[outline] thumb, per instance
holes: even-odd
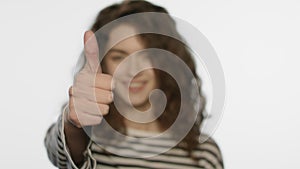
[[[85,69],[91,72],[95,73],[99,71],[101,72],[101,68],[99,62],[99,51],[97,42],[95,34],[91,31],[86,31],[84,35],[84,52],[86,60],[86,65],[85,63],[84,69]]]

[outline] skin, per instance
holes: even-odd
[[[130,65],[119,66],[119,64],[131,54],[144,48],[140,40],[136,37],[129,38],[119,43],[112,48],[104,59],[104,63],[107,74],[102,73],[102,69],[99,65],[98,54],[99,53],[96,39],[92,31],[86,31],[84,37],[84,48],[85,56],[87,61],[86,64],[76,77],[74,84],[69,90],[69,110],[65,118],[64,128],[67,144],[72,158],[77,166],[81,166],[84,162],[84,158],[83,154],[89,142],[89,138],[81,127],[86,126],[91,126],[99,124],[104,116],[109,112],[109,105],[113,100],[113,90],[122,103],[122,110],[125,113],[138,113],[136,112],[130,112],[132,109],[130,103],[138,111],[143,111],[148,110],[151,106],[148,99],[150,92],[159,86],[153,69],[146,69],[137,74],[133,73],[142,68],[151,64],[149,60],[142,60],[137,57],[129,60],[128,62]],[[160,131],[157,121],[144,124],[133,122],[125,119],[125,123],[126,127],[150,131]],[[109,36],[111,40],[109,43],[119,36],[117,32],[121,32],[120,29],[130,31],[134,31],[134,29],[130,27],[121,25],[113,30]],[[112,85],[112,76],[118,68],[123,73],[116,77],[116,81],[114,81],[114,85]],[[127,85],[129,85],[129,90],[127,89]],[[128,93],[124,92],[125,90],[130,92]],[[127,94],[130,96],[128,100]]]
[[[108,104],[112,102],[112,90],[111,81],[112,77],[109,75],[101,73],[101,67],[99,67],[98,54],[98,49],[97,42],[94,35],[92,31],[86,31],[84,37],[84,48],[85,56],[87,61],[85,66],[79,73],[75,80],[74,84],[69,90],[69,111],[65,119],[64,126],[64,130],[66,138],[66,142],[69,148],[70,154],[74,162],[77,166],[81,166],[84,161],[83,151],[84,152],[89,142],[89,138],[81,127],[99,124],[101,122],[103,115],[107,114],[109,110]]]
[[[113,42],[122,37],[124,32],[128,34],[135,33],[135,31],[133,27],[129,25],[120,25],[112,30],[109,35],[108,46],[113,46],[107,54],[103,61],[106,69],[107,73],[115,76],[114,80],[116,85],[115,91],[116,95],[115,99],[118,99],[119,102],[118,107],[122,110],[122,114],[126,117],[124,122],[127,128],[133,128],[142,130],[153,131],[161,131],[157,121],[153,121],[149,123],[137,123],[126,119],[136,113],[142,113],[147,111],[149,115],[153,114],[150,109],[151,105],[148,98],[150,94],[154,89],[158,88],[158,83],[157,78],[153,69],[144,69],[152,66],[150,60],[140,56],[138,52],[145,48],[142,42],[138,37],[134,36],[128,38],[114,45]],[[131,109],[133,105],[135,109]],[[127,87],[129,83],[129,90]]]
[[[135,52],[144,48],[137,37],[132,37],[116,45],[110,50],[104,60],[104,64],[110,66],[107,66],[107,70],[108,74],[113,75],[116,70],[121,69],[117,71],[121,72],[116,77],[116,91],[118,95],[124,101],[128,103],[130,102],[136,109],[141,110],[147,110],[150,106],[148,99],[148,97],[151,91],[156,88],[157,84],[155,74],[153,69],[147,69],[135,75],[134,72],[142,68],[151,64],[150,61],[143,61],[137,57],[130,59],[124,64],[120,66],[119,65],[122,61],[126,59],[129,55]],[[138,85],[135,87],[129,86],[129,96],[130,100],[128,100],[125,90],[127,90],[128,83]],[[131,48],[127,48],[128,44],[130,44]],[[129,82],[132,77],[131,83]]]

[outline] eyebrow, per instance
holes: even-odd
[[[109,50],[108,53],[115,52],[116,52],[128,55],[129,54],[125,51],[121,49],[113,48]]]

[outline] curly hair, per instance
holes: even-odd
[[[159,83],[159,87],[165,94],[167,98],[167,104],[165,108],[165,112],[157,119],[161,128],[164,129],[168,129],[176,119],[180,110],[180,106],[184,106],[185,110],[189,110],[188,112],[184,112],[187,118],[183,121],[181,121],[182,124],[194,122],[194,123],[192,128],[177,146],[181,146],[188,151],[190,156],[192,157],[192,151],[199,144],[200,128],[204,117],[203,112],[205,104],[205,100],[200,91],[200,87],[201,81],[196,72],[196,66],[191,53],[186,45],[182,43],[183,39],[176,29],[175,21],[172,19],[167,10],[162,7],[153,4],[146,1],[123,1],[123,2],[109,6],[101,10],[91,28],[92,31],[95,32],[107,24],[117,19],[128,15],[147,12],[157,12],[167,14],[164,18],[159,18],[163,21],[164,25],[159,24],[156,20],[152,20],[148,18],[144,18],[142,22],[144,26],[153,26],[162,32],[167,31],[169,35],[171,33],[175,38],[161,34],[147,33],[138,35],[145,47],[162,49],[170,52],[177,56],[188,66],[196,81],[198,91],[200,94],[200,99],[196,100],[190,99],[194,92],[190,88],[193,82],[191,79],[187,79],[186,75],[180,69],[176,72],[188,92],[184,96],[180,91],[176,81],[168,73],[155,69],[155,73],[158,78]],[[126,133],[126,128],[124,122],[124,117],[119,114],[113,103],[110,106],[110,112],[104,117],[109,124],[115,129],[123,133]],[[175,61],[167,61],[162,57],[157,57],[152,61],[158,64],[162,64],[167,62],[171,64],[176,64]],[[197,112],[197,119],[190,119],[189,114]],[[105,66],[102,61],[100,66],[104,67],[103,71],[105,74]],[[175,135],[180,129],[178,127],[174,133]],[[104,35],[100,38],[109,38]],[[198,109],[194,108],[197,103]],[[103,49],[103,41],[101,45]]]

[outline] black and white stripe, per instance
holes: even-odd
[[[196,160],[193,160],[183,148],[177,146],[162,154],[153,157],[147,158],[138,158],[130,156],[130,154],[135,154],[139,153],[143,154],[148,153],[155,153],[160,150],[156,150],[156,149],[168,147],[167,142],[171,142],[172,140],[161,139],[163,140],[157,140],[154,142],[150,142],[146,144],[145,141],[137,142],[135,141],[131,142],[129,141],[123,144],[119,144],[114,146],[109,147],[108,148],[106,144],[104,149],[102,145],[92,144],[90,147],[93,156],[97,162],[97,167],[105,169],[108,168],[170,168],[175,169],[180,168],[193,169],[197,168],[214,169],[223,169],[223,164],[221,154],[219,149],[215,142],[211,139],[201,144],[193,151],[193,155]],[[116,154],[110,153],[105,150],[114,150],[110,152],[117,152],[118,149],[120,153]],[[118,154],[126,154],[129,156],[122,156]],[[158,144],[161,142],[163,144]]]
[[[120,144],[105,145],[105,149],[103,146],[91,141],[85,153],[86,161],[80,169],[129,169],[127,168],[136,169],[156,168],[173,169],[223,169],[223,165],[222,156],[219,148],[215,142],[211,139],[210,139],[203,143],[199,144],[192,154],[194,158],[192,159],[182,147],[176,146],[161,154],[145,158],[138,158],[136,155],[154,154],[158,152],[162,149],[168,148],[170,143],[174,140],[170,138],[159,138],[156,140],[151,140],[151,141],[143,139],[136,140],[128,140]],[[45,144],[50,161],[59,168],[64,169],[79,169],[73,162],[69,154],[65,141],[63,130],[63,123],[62,121],[63,117],[61,116],[58,121],[58,122],[51,126],[47,132],[45,139]],[[114,150],[112,152],[121,152],[116,154],[107,152],[107,150]],[[122,156],[122,154],[126,154],[126,156]]]

